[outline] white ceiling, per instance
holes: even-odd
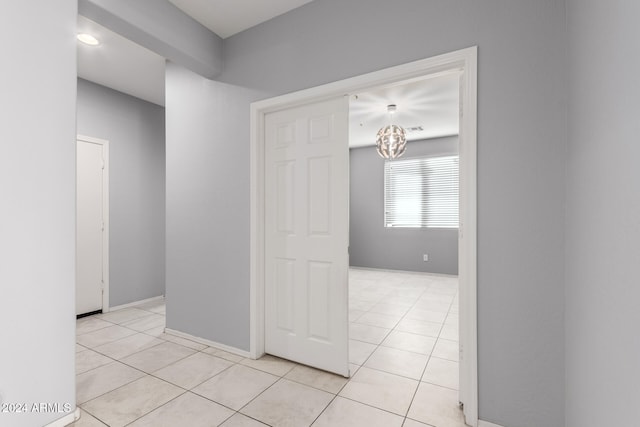
[[[164,83],[165,59],[151,51],[113,32],[86,18],[78,16],[78,33],[85,32],[93,35],[100,40],[100,45],[94,47],[78,43],[78,75],[82,78],[159,105],[164,106]],[[169,0],[186,13],[221,37],[225,38],[310,2],[311,0]]]
[[[78,76],[82,78],[159,105],[164,105],[165,77],[165,59],[151,51],[79,15],[77,33],[88,33],[94,35],[101,43],[97,46],[89,46],[78,41]]]
[[[393,123],[408,128],[421,126],[424,130],[407,133],[408,141],[458,134],[458,76],[450,74],[390,86],[352,95],[350,105],[350,147],[374,145],[377,130],[389,123],[388,104],[397,104],[397,111],[393,117]],[[79,15],[78,20],[78,32],[87,32],[100,39],[100,45],[93,47],[78,43],[78,75],[82,78],[159,105],[164,105],[164,77],[165,59],[151,51]],[[312,0],[169,0],[222,37],[226,37],[272,18],[311,1]]]
[[[350,147],[374,145],[377,132],[380,128],[390,123],[391,118],[387,111],[387,105],[394,104],[398,107],[392,118],[394,124],[401,126],[407,130],[407,141],[432,138],[459,134],[459,75],[455,73],[410,82],[398,84],[352,95],[350,101]],[[422,127],[422,130],[410,131],[409,128]]]
[[[312,1],[313,0],[169,0],[169,1],[223,39],[278,16]]]

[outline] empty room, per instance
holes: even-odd
[[[635,78],[640,66],[635,55],[640,5],[630,1],[560,0],[539,1],[339,0],[226,1],[220,0],[31,0],[0,5],[0,30],[3,55],[0,139],[0,255],[0,324],[5,326],[0,354],[0,425],[12,427],[206,425],[234,426],[583,427],[637,424],[632,408],[640,391],[637,272],[640,207]],[[445,103],[456,129],[437,131]]]

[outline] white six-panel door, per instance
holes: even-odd
[[[76,202],[77,206],[76,233],[76,314],[83,314],[103,309],[103,296],[105,257],[105,220],[104,216],[105,190],[105,145],[78,139],[77,144],[77,177]]]
[[[265,120],[265,351],[270,354],[343,375],[348,376],[348,124],[348,98],[341,98],[267,114]]]

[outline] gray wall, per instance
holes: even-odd
[[[0,72],[0,111],[2,115],[0,130],[0,322],[2,329],[2,341],[0,353],[0,403],[69,403],[71,413],[75,408],[75,185],[76,23],[76,0],[34,0],[26,2],[0,2],[0,47],[3,57]],[[26,413],[0,413],[0,425],[16,427],[44,426],[67,415],[63,413],[30,412]]]
[[[458,275],[458,229],[406,228],[384,228],[384,160],[377,153],[374,146],[350,149],[350,225],[349,248],[351,266],[425,272]],[[404,158],[435,155],[458,154],[457,136],[409,142]],[[429,261],[423,262],[423,254],[429,254]]]
[[[193,107],[167,97],[167,127],[184,118],[190,125],[184,134],[170,131],[167,136],[169,164],[167,175],[167,295],[176,297],[175,307],[169,298],[168,321],[170,325],[184,315],[180,329],[248,349],[248,199],[248,154],[249,100],[246,88],[277,95],[474,45],[479,45],[478,182],[478,305],[480,418],[507,426],[562,426],[564,422],[564,196],[566,141],[566,62],[565,3],[560,0],[535,1],[401,0],[318,0],[225,40],[223,51],[224,68],[220,80],[228,86],[193,78],[189,92],[195,98]],[[176,92],[183,83],[168,74],[167,93]],[[212,143],[224,140],[224,149]],[[193,154],[196,143],[201,155]],[[234,193],[230,203],[225,196]]]
[[[246,89],[208,80],[175,64],[167,63],[166,74],[167,181],[166,220],[167,231],[166,264],[167,327],[248,351],[249,347],[249,121],[249,103],[263,95]]]
[[[566,418],[568,427],[625,426],[638,425],[637,405],[640,394],[640,289],[638,277],[640,258],[640,153],[638,111],[640,63],[638,56],[640,2],[617,0],[604,3],[596,0],[568,0],[569,64],[569,156],[567,182],[566,318]]]
[[[78,134],[108,140],[110,152],[110,306],[116,306],[165,294],[165,111],[162,107],[78,78],[77,121]]]

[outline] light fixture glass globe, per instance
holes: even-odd
[[[378,154],[385,159],[394,159],[399,157],[406,151],[406,136],[405,131],[402,127],[391,124],[380,129],[377,134],[376,139],[376,145]]]

